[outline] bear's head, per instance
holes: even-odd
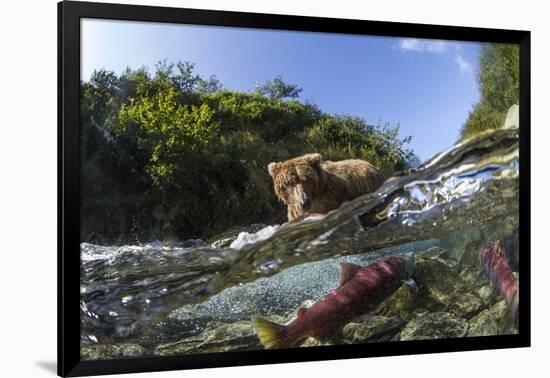
[[[323,157],[317,153],[308,154],[282,162],[273,162],[268,165],[268,171],[273,180],[275,193],[278,199],[288,206],[288,221],[291,222],[301,220],[311,208],[315,197],[321,191],[324,180],[323,172],[320,166]]]

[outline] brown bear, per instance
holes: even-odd
[[[323,161],[321,154],[313,153],[301,156],[282,162],[273,162],[268,165],[268,171],[273,180],[275,193],[278,199],[287,205],[288,222],[296,222],[308,216],[318,214],[324,214],[331,210],[338,208],[344,201],[350,200],[360,195],[376,190],[386,180],[386,175],[378,168],[366,161],[354,159],[334,162],[330,161]]]

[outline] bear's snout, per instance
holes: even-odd
[[[294,203],[296,203],[302,211],[307,211],[311,206],[311,201],[306,192],[303,185],[300,183],[295,186],[294,191]]]

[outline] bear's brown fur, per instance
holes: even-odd
[[[278,199],[288,206],[288,222],[295,222],[313,214],[322,214],[339,207],[342,202],[352,199],[360,195],[376,190],[385,180],[385,174],[378,168],[366,161],[353,159],[335,162],[322,160],[322,156],[317,153],[313,153],[294,158],[283,162],[273,162],[268,165],[268,171],[273,180],[275,193]]]

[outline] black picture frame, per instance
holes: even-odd
[[[58,375],[63,376],[74,376],[142,372],[323,360],[491,349],[525,347],[530,346],[531,327],[530,322],[530,31],[525,31],[340,19],[190,9],[63,1],[58,4]],[[80,18],[87,18],[175,23],[283,30],[323,32],[365,35],[392,36],[484,42],[516,43],[520,45],[520,219],[519,235],[521,255],[520,269],[522,292],[520,312],[519,334],[511,335],[381,343],[372,348],[361,345],[343,345],[326,347],[217,353],[177,356],[133,358],[87,361],[80,361],[80,346],[79,281],[80,277],[79,238],[79,94],[80,72]]]

